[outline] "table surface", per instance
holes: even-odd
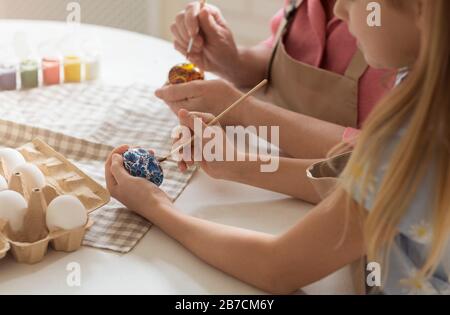
[[[11,257],[0,260],[0,294],[260,294],[264,293],[205,264],[157,228],[153,227],[132,252],[126,255],[85,247],[72,254],[58,253],[50,250],[44,261],[32,266],[16,264]],[[308,212],[312,206],[282,195],[235,183],[210,179],[199,170],[176,203],[179,209],[191,215],[224,224],[275,234],[285,231]],[[92,40],[102,53],[102,83],[123,85],[138,82],[158,86],[165,82],[167,73],[171,66],[185,59],[172,48],[170,43],[155,38],[111,28],[83,25],[78,30],[79,38]],[[16,32],[26,33],[33,48],[48,40],[56,40],[73,33],[63,22],[12,21],[0,21],[0,48],[11,47]],[[350,269],[346,267],[324,279],[303,289],[306,294],[350,294],[354,293],[350,275]],[[81,286],[73,287],[67,285],[67,264],[77,262],[81,268]]]

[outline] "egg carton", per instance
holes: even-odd
[[[10,246],[8,241],[0,234],[0,259],[4,258],[9,250],[10,250]]]
[[[79,199],[89,213],[107,204],[111,198],[108,191],[84,173],[64,157],[40,139],[36,139],[17,149],[24,157],[27,162],[35,165],[41,170],[45,177],[47,185],[41,189],[27,191],[23,176],[19,173],[13,174],[8,183],[9,189],[22,194],[28,202],[28,209],[24,218],[22,232],[17,233],[12,230],[9,225],[0,220],[0,259],[4,257],[9,250],[18,263],[34,264],[43,260],[47,252],[49,244],[55,251],[70,252],[78,250],[81,246],[86,231],[94,224],[90,218],[86,225],[73,231],[61,230],[49,232],[46,226],[45,214],[48,204],[55,198],[62,195],[72,195]],[[0,162],[0,175],[4,175],[6,171]]]

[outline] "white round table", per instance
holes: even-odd
[[[131,253],[123,255],[112,252],[85,247],[75,253],[67,254],[50,251],[43,262],[32,266],[16,264],[10,257],[0,261],[0,294],[202,294],[260,294],[264,293],[205,264],[154,226]],[[176,203],[181,210],[191,215],[221,223],[269,233],[281,233],[290,227],[309,210],[311,206],[282,195],[239,184],[209,179],[201,170],[195,176]],[[102,68],[101,81],[113,84],[130,84],[134,82],[144,82],[157,87],[165,81],[168,69],[173,65],[185,59],[172,48],[170,43],[151,37],[110,28],[82,25],[79,30],[83,37],[97,39],[102,53]],[[33,47],[47,40],[60,38],[70,33],[66,24],[54,22],[20,21],[0,21],[0,47],[10,46],[16,32],[26,33]],[[308,294],[350,294],[354,293],[348,267],[302,290]],[[66,269],[70,262],[77,262],[81,268],[81,286],[69,286],[66,281],[69,273]]]

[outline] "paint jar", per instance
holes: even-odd
[[[64,82],[69,83],[77,83],[81,82],[81,60],[79,57],[75,56],[66,56],[64,59]]]
[[[0,65],[0,91],[7,91],[16,90],[17,88],[17,69],[15,65]]]
[[[100,75],[100,57],[97,53],[92,55],[88,55],[85,59],[85,79],[89,81],[98,79]]]
[[[21,81],[21,85],[22,89],[27,89],[34,88],[38,87],[39,83],[38,72],[38,62],[34,60],[29,59],[29,60],[22,61],[20,65]]]
[[[60,84],[61,80],[60,79],[60,67],[61,63],[59,58],[53,57],[47,57],[42,59],[42,63],[43,81],[44,85],[53,85]]]

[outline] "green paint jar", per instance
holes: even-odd
[[[39,82],[38,75],[38,65],[37,61],[33,60],[26,60],[21,62],[20,67],[21,81],[21,85],[22,89],[29,89],[38,87]]]

